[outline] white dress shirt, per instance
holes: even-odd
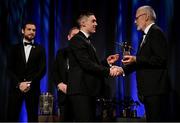
[[[24,49],[25,53],[26,63],[28,62],[29,56],[31,51],[32,45],[27,45],[25,46],[24,44]],[[26,42],[28,42],[26,43],[30,42],[24,39],[23,40],[23,45],[25,41]],[[34,40],[30,41],[33,43],[34,43]]]
[[[143,35],[143,39],[140,45],[140,48],[145,42],[145,40],[144,40],[146,36],[146,35],[148,32],[150,28],[154,23],[149,24],[147,27],[146,27],[144,31],[145,35]]]

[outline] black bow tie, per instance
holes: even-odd
[[[30,45],[33,46],[33,43],[31,42],[24,42],[24,46]]]

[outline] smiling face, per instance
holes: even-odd
[[[35,37],[36,32],[36,28],[34,24],[26,24],[24,28],[22,30],[22,34],[24,34],[24,38],[28,41],[32,41]]]
[[[97,22],[96,18],[94,14],[90,13],[90,14],[81,15],[78,21],[78,22],[80,26],[80,30],[82,30],[87,33],[90,34],[97,32],[96,31],[96,26],[98,25]]]
[[[83,25],[85,28],[87,32],[87,33],[91,33],[89,34],[97,32],[96,31],[97,21],[94,15],[92,15],[88,17],[87,17],[85,22],[84,20],[84,25]]]

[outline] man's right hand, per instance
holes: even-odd
[[[30,90],[30,87],[31,81],[27,81],[23,82],[20,82],[19,87],[20,90],[25,93]]]
[[[123,69],[121,68],[123,67],[116,66],[112,66],[110,69],[110,76],[114,77],[119,75],[123,75],[124,73]]]
[[[62,82],[61,81],[58,85],[58,89],[64,93],[66,94],[67,92],[67,85]]]

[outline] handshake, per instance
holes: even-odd
[[[113,77],[120,75],[125,76],[124,72],[122,68],[123,67],[115,66],[113,65],[110,69],[110,71],[109,75]],[[122,61],[123,65],[129,65],[135,63],[136,63],[136,56],[129,55],[125,55],[121,61]],[[115,55],[110,55],[107,59],[108,64],[112,65],[114,63],[119,59],[119,54],[113,54]]]
[[[113,65],[114,66],[111,66],[109,75],[113,77],[120,75],[123,75],[124,77],[124,72],[122,68],[122,67],[117,66]],[[108,56],[107,61],[108,64],[111,65],[116,62],[119,58],[119,54],[116,54]]]
[[[124,72],[122,68],[123,67],[116,66],[112,66],[110,69],[110,74],[109,72],[110,76],[114,77],[119,75],[123,75],[124,77]]]

